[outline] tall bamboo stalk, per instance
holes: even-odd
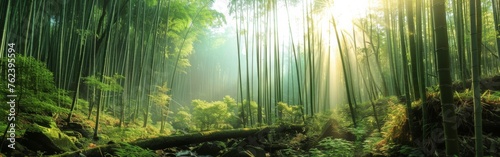
[[[405,89],[405,101],[407,112],[407,118],[409,125],[410,135],[414,136],[413,135],[414,131],[413,121],[412,117],[413,117],[411,108],[410,85],[408,85],[410,82],[409,78],[408,78],[410,74],[409,73],[407,54],[406,50],[405,39],[404,29],[403,20],[404,16],[403,15],[404,1],[399,1],[398,13],[399,13],[398,19],[399,25],[400,38],[402,55],[403,65],[403,74]]]
[[[346,92],[347,92],[347,96],[349,107],[351,113],[351,117],[353,124],[354,127],[358,127],[357,126],[354,109],[352,100],[351,99],[351,90],[349,82],[347,75],[347,69],[345,60],[343,56],[342,47],[340,41],[339,35],[337,29],[337,28],[334,15],[333,17],[332,15],[332,21],[335,33],[338,46],[339,50],[339,55],[341,59],[344,76]]]
[[[450,59],[448,41],[448,35],[446,21],[445,0],[434,0],[433,7],[434,12],[434,16],[433,20],[435,24],[436,44],[437,58],[438,62],[439,86],[441,94],[441,103],[443,123],[445,139],[446,153],[447,156],[459,156],[459,143],[458,139],[456,119],[455,108],[453,100],[453,95],[452,82],[450,70]]]
[[[473,91],[474,113],[474,117],[475,147],[475,151],[476,157],[483,157],[483,150],[482,119],[482,109],[480,87],[479,83],[481,74],[479,69],[481,68],[479,61],[480,56],[479,52],[479,46],[478,40],[479,36],[477,31],[481,29],[476,28],[478,27],[480,21],[477,17],[476,14],[478,10],[476,10],[476,5],[479,5],[478,0],[470,0],[470,11],[471,41],[471,45],[472,51],[471,49],[472,63],[472,83]]]

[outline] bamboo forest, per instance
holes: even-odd
[[[500,157],[500,0],[0,0],[0,92],[2,103],[0,111],[0,157],[204,157],[369,157],[376,156],[409,157],[439,156],[454,157]]]

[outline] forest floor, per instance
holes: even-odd
[[[20,126],[36,125],[20,133],[23,136],[16,136],[16,150],[8,149],[5,144],[2,150],[6,156],[43,156],[88,149],[117,143],[119,146],[108,152],[102,152],[102,155],[123,156],[196,156],[200,157],[213,156],[229,157],[234,156],[356,156],[444,156],[444,134],[443,134],[440,103],[437,88],[429,88],[426,103],[430,106],[428,110],[431,118],[431,129],[427,138],[422,138],[421,117],[422,109],[419,102],[414,102],[412,108],[414,125],[413,129],[418,131],[410,138],[409,125],[406,119],[405,108],[398,98],[392,97],[379,99],[373,104],[368,103],[358,104],[357,109],[357,128],[352,125],[346,108],[338,108],[331,112],[317,115],[306,120],[304,131],[291,132],[269,131],[264,134],[257,134],[243,138],[230,138],[178,146],[156,150],[148,150],[129,144],[133,141],[155,138],[161,136],[184,134],[180,132],[168,132],[160,134],[158,125],[150,125],[144,129],[139,121],[128,123],[123,127],[118,127],[119,119],[112,117],[113,111],[105,111],[102,115],[99,130],[99,141],[92,140],[93,127],[95,122],[93,118],[88,119],[82,111],[88,111],[88,105],[83,105],[73,114],[71,123],[66,123],[67,113],[53,113],[49,121],[26,120],[21,122]],[[485,90],[482,94],[483,112],[483,119],[484,151],[486,156],[499,156],[500,134],[500,75],[483,80],[481,84]],[[474,156],[474,140],[472,91],[459,83],[455,85],[455,100],[461,152],[460,156]],[[380,121],[379,126],[375,122],[371,105],[375,105]],[[87,104],[82,99],[82,104]]]

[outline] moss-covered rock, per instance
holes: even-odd
[[[35,124],[28,128],[25,133],[23,137],[22,143],[31,150],[45,152],[45,154],[50,155],[58,153],[77,150],[78,149],[73,142],[70,137],[53,125],[49,128]]]

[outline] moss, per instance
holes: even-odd
[[[56,127],[52,125],[51,126],[50,128],[41,126],[36,124],[34,124],[34,125],[28,128],[25,135],[28,140],[32,140],[29,142],[36,143],[44,143],[46,149],[47,148],[52,149],[56,151],[71,151],[79,149],[74,145],[74,144],[70,137],[65,134],[62,132]]]
[[[20,114],[23,118],[24,119],[32,123],[35,123],[42,126],[47,127],[57,127],[57,126],[53,120],[52,117],[40,115],[32,114]]]

